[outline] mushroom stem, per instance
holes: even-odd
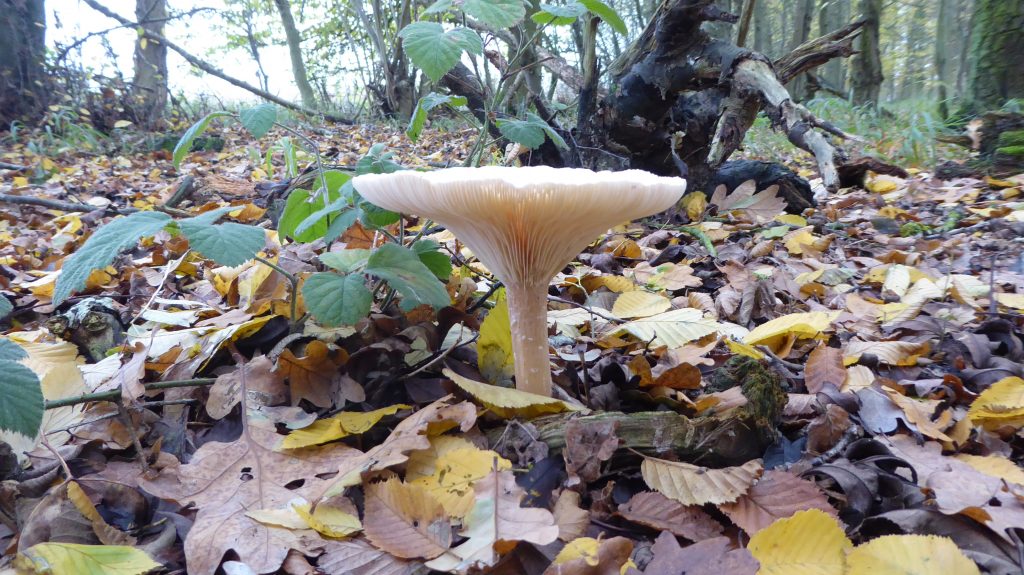
[[[535,285],[514,283],[506,287],[513,349],[516,389],[547,397],[551,395],[551,381],[547,327],[547,284]]]

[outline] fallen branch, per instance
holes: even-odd
[[[121,389],[116,389],[109,391],[92,393],[54,400],[46,401],[44,405],[45,410],[74,405],[99,401],[118,401],[121,397]],[[146,391],[152,391],[177,388],[209,386],[216,382],[216,378],[197,378],[186,380],[176,380],[144,384]]]
[[[0,169],[7,170],[23,171],[28,169],[30,167],[26,166],[4,162],[0,162]]]
[[[344,124],[353,124],[352,119],[310,109],[284,99],[236,78],[229,76],[221,70],[198,58],[165,37],[139,26],[138,31],[151,40],[161,43],[176,52],[192,65],[207,73],[254,94],[268,101],[311,116],[321,116],[329,120]],[[87,5],[104,15],[126,25],[136,25],[133,22],[113,12],[94,0],[83,0]]]
[[[92,206],[88,204],[28,196],[23,196],[7,194],[0,194],[0,203],[5,203],[21,205],[30,205],[69,212],[78,212],[87,213],[103,209],[111,211],[121,215],[126,215],[140,211],[138,208],[121,208]],[[153,209],[178,217],[190,217],[193,215],[185,211],[163,206],[157,206]]]

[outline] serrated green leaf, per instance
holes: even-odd
[[[277,107],[271,103],[262,103],[255,106],[240,110],[239,117],[242,124],[255,138],[261,138],[269,132],[277,118]]]
[[[360,220],[365,224],[371,227],[377,227],[381,228],[386,227],[399,221],[402,216],[398,213],[382,208],[360,197],[359,206],[361,210]]]
[[[625,23],[614,9],[600,0],[576,0],[590,11],[612,27],[617,32],[624,35],[628,35],[628,30]]]
[[[496,123],[500,131],[506,138],[532,149],[536,149],[543,144],[545,137],[550,138],[555,145],[563,149],[569,148],[563,138],[540,117],[532,113],[527,113],[527,120],[511,119],[499,119]]]
[[[435,14],[442,13],[450,9],[453,5],[453,0],[438,0],[431,4],[425,11],[424,9],[423,15],[431,15]]]
[[[452,270],[451,260],[449,256],[439,251],[440,247],[435,241],[426,239],[416,241],[412,246],[413,251],[418,255],[421,262],[437,277],[441,280],[445,281],[450,277]]]
[[[188,238],[191,247],[219,264],[232,267],[240,265],[254,258],[265,245],[265,233],[263,229],[253,226],[231,222],[220,224],[199,224],[184,220],[178,223],[183,234]]]
[[[365,284],[366,280],[364,276],[358,273],[343,275],[331,272],[313,273],[302,285],[302,293],[307,308],[318,322],[326,326],[352,325],[368,315],[371,308],[373,296]]]
[[[365,249],[347,249],[339,251],[323,253],[319,258],[324,265],[343,273],[347,273],[360,270],[364,268],[371,253],[371,250]]]
[[[464,12],[490,27],[497,29],[504,29],[512,26],[524,18],[526,13],[525,7],[522,0],[465,0],[462,6]]]
[[[10,301],[4,296],[0,295],[0,319],[2,319],[11,313],[13,306]]]
[[[458,63],[464,51],[479,55],[483,49],[482,39],[475,31],[460,27],[445,31],[442,25],[435,22],[415,22],[403,28],[399,34],[403,41],[403,46],[412,61],[432,80],[437,82]]]
[[[587,12],[587,8],[577,2],[572,2],[564,6],[545,4],[540,4],[540,10],[532,15],[531,19],[537,23],[543,25],[549,25],[560,26],[572,24],[582,15]]]
[[[115,219],[100,228],[74,253],[65,259],[54,289],[53,303],[58,304],[64,301],[70,294],[83,288],[92,270],[107,267],[121,251],[135,245],[143,237],[154,235],[172,221],[169,215],[159,212],[138,212],[128,216]]]
[[[28,357],[27,352],[13,341],[7,338],[0,338],[0,360],[5,361],[17,361]]]
[[[407,248],[389,243],[379,247],[369,256],[365,272],[380,277],[403,296],[401,307],[405,311],[422,304],[428,304],[438,309],[450,304],[450,298],[444,286],[420,260],[416,253]]]
[[[140,575],[162,567],[143,551],[130,546],[112,545],[90,545],[67,543],[49,542],[36,544],[21,552],[13,562],[19,573],[41,573],[88,575]]]
[[[311,199],[312,191],[301,189],[295,189],[289,194],[286,205],[278,224],[278,231],[281,236],[289,237],[303,243],[313,242],[323,236],[327,231],[329,223],[321,219],[312,225],[306,226],[302,234],[297,231],[298,226],[317,212],[325,207],[325,203],[323,199],[323,194],[319,194]]]
[[[324,241],[328,244],[332,242],[349,228],[354,225],[360,212],[356,210],[348,210],[341,214],[332,221],[324,235]]]
[[[0,429],[15,432],[30,438],[35,438],[42,422],[44,407],[44,400],[39,379],[33,371],[20,363],[9,360],[0,360],[0,421]]]
[[[385,145],[380,142],[371,146],[367,153],[356,162],[356,175],[373,174],[384,174],[391,173],[405,169],[405,167],[393,161],[393,153],[386,150]]]
[[[418,140],[430,111],[439,106],[444,105],[448,105],[454,108],[467,105],[468,101],[466,97],[462,96],[445,95],[432,92],[424,96],[418,101],[417,106],[411,118],[405,134],[414,142]]]
[[[568,149],[568,145],[560,135],[545,121],[537,115],[528,112],[527,115],[528,120],[540,126],[547,136],[557,147],[564,150]]]
[[[175,168],[179,167],[181,162],[191,149],[193,141],[208,128],[209,124],[213,119],[221,117],[227,117],[231,115],[230,113],[221,111],[208,114],[191,126],[180,138],[173,151],[172,157]]]

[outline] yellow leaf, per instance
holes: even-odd
[[[803,227],[807,225],[807,220],[802,216],[794,214],[780,214],[773,219],[781,223],[782,223],[799,227]]]
[[[139,575],[162,567],[143,551],[129,546],[113,545],[89,545],[51,542],[37,544],[21,552],[13,562],[19,574],[128,575]]]
[[[680,201],[680,205],[686,210],[687,215],[691,221],[699,221],[707,207],[707,197],[702,191],[697,191],[686,194]]]
[[[477,343],[478,365],[482,375],[486,378],[489,383],[497,385],[510,382],[514,373],[514,361],[510,323],[510,319],[504,289],[500,289],[495,295],[495,304],[481,324]]]
[[[789,518],[780,519],[752,536],[747,548],[761,566],[758,575],[843,575],[845,568],[845,554],[853,545],[835,519],[818,508],[798,512]]]
[[[476,447],[471,441],[460,436],[454,435],[438,435],[429,437],[430,448],[418,450],[411,453],[406,464],[406,473],[405,478],[406,482],[412,482],[417,479],[434,475],[437,468],[436,466],[438,459],[448,452],[458,449],[472,449]]]
[[[761,460],[753,460],[741,466],[721,469],[711,469],[690,464],[645,457],[641,469],[643,477],[648,486],[668,497],[686,505],[720,504],[734,501],[747,492],[754,481],[762,472]]]
[[[278,449],[294,449],[321,444],[366,432],[384,417],[393,414],[402,409],[410,409],[408,405],[397,404],[369,412],[342,412],[331,417],[317,420],[307,427],[293,431],[283,438]]]
[[[1006,307],[1024,311],[1024,293],[996,293],[994,296],[997,302],[1001,305]]]
[[[745,356],[758,360],[764,359],[765,354],[751,345],[730,339],[726,339],[726,343],[731,352],[734,354]]]
[[[928,353],[930,348],[927,342],[920,343],[905,341],[879,341],[873,342],[849,341],[844,351],[844,365],[851,365],[857,362],[863,354],[868,354],[876,356],[879,362],[888,365],[909,367],[917,365],[917,360]]]
[[[637,290],[622,293],[615,301],[612,310],[612,314],[618,317],[627,319],[652,316],[666,311],[672,306],[669,299],[663,296],[649,292]]]
[[[13,188],[17,188],[26,187],[29,185],[29,178],[22,176],[15,176],[12,180],[12,184]]]
[[[598,539],[587,537],[580,537],[568,543],[556,556],[553,562],[554,565],[560,565],[569,561],[579,559],[583,559],[589,566],[596,566],[599,562],[599,554],[600,542]]]
[[[560,400],[514,389],[495,386],[466,378],[445,367],[443,373],[459,387],[497,415],[507,419],[515,417],[530,418],[545,414],[559,413],[567,411],[587,411],[581,406],[574,406]]]
[[[292,503],[292,508],[305,522],[309,527],[328,537],[346,537],[363,529],[359,518],[325,502],[317,506],[315,510],[310,512],[311,505],[307,503]]]
[[[963,554],[950,538],[931,535],[890,535],[876,538],[858,546],[847,554],[848,575],[979,575],[979,570],[976,564]]]
[[[865,187],[868,191],[879,194],[885,194],[895,191],[898,187],[899,180],[888,176],[882,176],[869,172]]]
[[[1000,380],[981,393],[972,403],[969,409],[968,416],[973,422],[987,429],[994,429],[1002,426],[1019,427],[1024,426],[1024,379],[1014,376]]]
[[[743,338],[743,343],[751,345],[766,345],[774,351],[778,350],[785,339],[790,336],[800,339],[816,338],[838,318],[840,311],[828,312],[817,311],[790,314],[777,318],[758,326]]]
[[[1004,456],[998,455],[980,456],[965,454],[959,454],[954,457],[965,462],[977,470],[985,474],[1005,480],[1010,483],[1014,483],[1024,486],[1024,470],[1015,463]]]
[[[807,246],[813,245],[817,239],[811,232],[814,227],[808,226],[788,233],[784,238],[784,244],[786,248],[791,254],[798,255],[803,254]]]
[[[496,470],[508,470],[512,468],[511,462],[501,457],[493,451],[470,447],[453,449],[444,453],[436,460],[434,473],[426,477],[420,477],[410,482],[425,487],[443,507],[450,516],[460,518],[465,516],[473,507],[475,501],[473,484]]]
[[[116,129],[120,129],[128,127],[132,125],[133,124],[131,121],[122,119],[115,122],[113,127]]]
[[[626,331],[637,339],[645,342],[652,341],[656,345],[665,345],[671,348],[676,348],[720,330],[720,325],[713,319],[705,318],[700,310],[693,308],[681,308],[626,323],[620,326],[617,331]]]
[[[606,275],[604,276],[592,276],[583,279],[582,284],[585,289],[590,292],[595,291],[601,287],[607,287],[611,292],[622,293],[638,289],[636,285],[629,279],[622,276]]]

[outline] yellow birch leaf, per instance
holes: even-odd
[[[843,575],[845,571],[845,553],[853,546],[836,519],[817,508],[798,512],[791,517],[778,520],[752,536],[747,548],[760,563],[759,575]]]
[[[486,378],[489,383],[497,385],[510,382],[514,373],[514,361],[509,313],[504,288],[495,293],[495,304],[483,321],[480,327],[477,343],[478,365],[482,375]]]
[[[931,535],[891,535],[879,537],[858,546],[847,554],[848,575],[980,575],[979,569],[976,564],[963,554],[952,539]]]
[[[677,348],[715,332],[719,331],[721,326],[713,319],[705,318],[700,310],[693,308],[682,308],[669,311],[645,318],[638,319],[619,326],[618,331],[626,331],[639,340],[646,342],[653,340],[654,345],[665,345],[671,348]]]
[[[1024,379],[1014,376],[1000,380],[981,393],[972,403],[967,414],[971,421],[988,429],[994,429],[1002,426],[1021,427],[1024,423]]]
[[[408,405],[398,404],[368,412],[341,412],[331,417],[317,420],[307,427],[293,431],[282,439],[278,449],[295,449],[317,445],[363,433],[371,428],[385,416],[392,415],[402,409],[410,409]]]
[[[418,478],[408,483],[420,485],[432,494],[450,516],[462,518],[472,509],[475,501],[473,483],[487,476],[495,470],[508,470],[512,468],[511,462],[501,457],[493,451],[471,447],[454,449],[446,452],[436,460],[434,473],[430,476]]]
[[[726,343],[730,351],[734,354],[745,356],[758,360],[764,359],[765,354],[756,348],[748,344],[730,339],[726,339]]]
[[[666,297],[646,291],[637,290],[622,293],[615,301],[611,312],[617,317],[628,319],[653,316],[666,311],[671,307],[671,301]]]
[[[302,518],[309,527],[326,536],[339,538],[351,535],[361,530],[362,526],[358,517],[344,511],[325,502],[317,506],[315,510],[311,512],[309,503],[293,503],[292,508],[298,516]]]
[[[90,545],[50,542],[37,544],[21,552],[14,560],[14,565],[19,574],[127,575],[139,575],[162,567],[143,551],[130,546],[114,545]]]
[[[782,223],[799,227],[803,227],[807,225],[807,220],[802,216],[794,214],[782,214],[775,216],[774,220]]]
[[[450,379],[459,387],[500,417],[508,419],[515,417],[531,418],[546,414],[560,413],[568,411],[587,411],[585,407],[573,405],[560,400],[514,389],[500,387],[472,380],[462,376],[445,367],[443,374]]]
[[[794,336],[798,339],[816,338],[838,318],[840,311],[828,312],[810,312],[794,313],[779,317],[757,327],[744,337],[743,342],[749,345],[766,345],[775,351],[787,336]]]
[[[645,457],[641,469],[643,477],[648,486],[664,495],[685,505],[702,505],[708,503],[718,504],[736,501],[739,497],[747,492],[754,481],[762,473],[762,465],[760,459],[748,462],[742,466],[719,469],[712,469],[685,463]]]
[[[954,456],[968,464],[975,469],[985,474],[1002,479],[1010,483],[1015,483],[1024,486],[1024,470],[1011,460],[1003,456],[999,455],[980,456],[965,454],[959,454]]]

